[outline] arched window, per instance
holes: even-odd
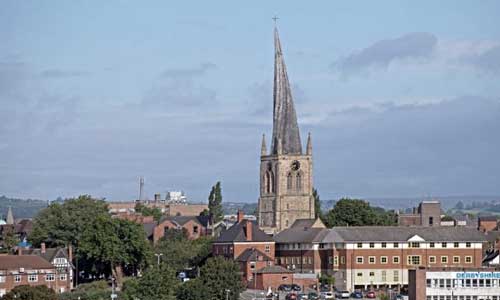
[[[292,181],[292,174],[290,173],[288,173],[287,178],[287,189],[290,190],[291,190],[293,186]]]
[[[265,193],[270,193],[270,175],[268,171],[266,171],[264,177],[264,189]]]
[[[296,174],[296,189],[297,191],[301,191],[302,187],[302,177],[300,172]]]
[[[274,177],[274,173],[271,171],[269,171],[269,187],[270,185],[269,189],[270,193],[274,193],[275,191]]]

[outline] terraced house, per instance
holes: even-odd
[[[452,228],[440,227],[335,227],[327,230],[320,221],[298,220],[291,227],[275,236],[276,246],[275,263],[290,270],[303,273],[329,274],[335,277],[336,288],[352,290],[359,288],[380,287],[402,288],[408,286],[408,270],[421,266],[432,267],[481,267],[483,243],[486,241],[484,235],[474,229],[457,227]]]

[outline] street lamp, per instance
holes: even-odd
[[[230,290],[228,289],[225,290],[226,294],[226,300],[230,299],[229,298],[229,296]]]
[[[160,253],[156,253],[154,254],[157,258],[157,264],[159,268],[160,262],[160,257],[164,254]]]

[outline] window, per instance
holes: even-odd
[[[362,277],[363,275],[363,273],[359,272],[357,273],[357,277]]]
[[[466,245],[467,248],[471,248],[471,243],[469,242],[467,242]]]
[[[400,247],[399,246],[399,243],[393,243],[393,247],[396,248]]]
[[[374,272],[369,272],[369,276],[372,277],[374,277],[375,276]]]
[[[21,282],[22,278],[22,276],[20,275],[15,275],[14,277],[14,281],[17,283]]]
[[[55,279],[55,275],[53,274],[46,274],[46,276],[45,280],[48,281],[54,281]]]
[[[380,263],[383,264],[387,264],[388,259],[387,256],[381,256],[380,259]]]
[[[441,256],[441,263],[446,264],[444,263],[448,263],[448,257],[446,256]]]
[[[410,265],[420,265],[420,256],[416,255],[410,255],[408,256],[407,257],[407,264]]]
[[[376,259],[375,256],[369,256],[369,264],[375,264],[376,263]]]
[[[460,263],[460,257],[458,256],[453,256],[453,263]]]
[[[442,242],[442,248],[447,248],[447,243],[446,242]]]
[[[465,259],[465,263],[469,264],[472,263],[472,256],[466,256]]]
[[[285,227],[288,227],[289,223],[289,221],[287,220],[285,220]]]
[[[312,257],[308,257],[308,264],[312,264]]]
[[[265,247],[265,251],[266,253],[270,253],[270,245],[266,245]]]
[[[291,190],[293,186],[292,185],[292,174],[290,173],[288,173],[287,178],[287,189],[290,190]]]
[[[193,229],[193,233],[198,233],[198,226],[194,226]]]
[[[394,282],[398,282],[399,280],[399,272],[398,270],[394,270],[393,273],[393,280]]]
[[[333,264],[336,266],[338,266],[339,263],[338,256],[334,256],[334,260]]]
[[[429,226],[433,226],[433,217],[431,217],[433,216],[429,217]]]
[[[357,248],[362,248],[363,244],[361,243],[357,243]]]
[[[329,256],[328,259],[329,264],[333,264],[333,260],[332,256]]]
[[[250,265],[250,269],[253,269],[251,270],[255,269],[255,265],[256,263],[255,262],[251,262]]]
[[[370,243],[369,244],[369,248],[374,248],[375,246],[376,245],[372,242]]]
[[[386,271],[384,270],[382,270],[381,273],[382,282],[386,282],[387,280]]]
[[[381,244],[381,248],[386,248],[387,247],[387,243],[386,242],[382,242]]]
[[[399,264],[399,256],[393,256],[393,264]]]
[[[307,257],[303,257],[302,260],[302,264],[307,264]]]
[[[454,242],[454,248],[459,248],[459,242]]]
[[[38,276],[35,274],[29,274],[28,277],[28,282],[37,282],[38,280]]]
[[[411,242],[407,245],[411,248],[420,248],[420,243],[418,242]]]
[[[5,276],[1,275],[0,276],[0,283],[4,283],[5,281]]]
[[[434,242],[430,242],[429,247],[431,248],[435,248],[435,243]]]
[[[345,264],[345,256],[341,256],[340,258],[340,262],[341,264]]]
[[[300,173],[297,173],[296,178],[296,189],[297,191],[301,191],[302,185],[302,178]]]
[[[434,256],[429,256],[429,264],[435,264],[436,262],[436,257]]]
[[[357,258],[356,256],[356,260],[357,264],[363,264],[363,257],[362,256],[358,256]]]

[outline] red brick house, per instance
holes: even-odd
[[[0,296],[2,296],[17,286],[24,285],[36,286],[39,285],[44,285],[52,289],[58,293],[69,291],[71,287],[70,273],[64,268],[60,269],[55,266],[43,258],[37,255],[0,255]]]
[[[210,235],[212,233],[209,229],[209,216],[165,216],[160,219],[157,225],[153,229],[153,242],[156,243],[160,239],[165,236],[165,232],[169,229],[185,229],[187,233],[189,239],[196,239],[202,236]]]
[[[258,228],[257,224],[249,220],[243,219],[243,212],[238,212],[238,222],[228,229],[222,232],[220,236],[213,242],[213,255],[218,256],[223,256],[229,259],[233,259],[240,264],[242,280],[247,283],[252,279],[254,271],[264,267],[274,265],[275,242],[271,237]]]

